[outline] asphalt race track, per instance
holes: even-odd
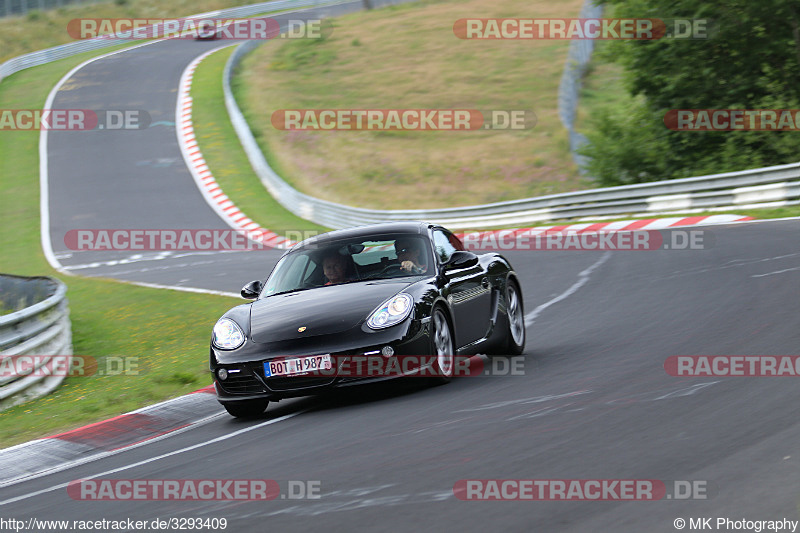
[[[227,518],[229,531],[406,531],[675,531],[675,518],[797,519],[800,491],[800,424],[793,417],[800,398],[800,389],[792,378],[680,378],[668,376],[662,365],[671,355],[797,355],[800,344],[800,243],[797,220],[705,227],[713,236],[713,247],[702,250],[669,250],[622,252],[512,251],[505,253],[521,276],[525,298],[528,340],[523,373],[458,379],[445,386],[428,387],[415,382],[399,382],[330,396],[287,400],[271,405],[261,420],[238,421],[224,413],[197,427],[131,450],[0,489],[0,512],[56,520],[149,519],[179,517]],[[198,191],[181,158],[173,126],[164,123],[142,131],[79,134],[51,133],[49,144],[51,236],[57,258],[78,274],[236,293],[248,281],[265,276],[281,251],[126,258],[124,253],[71,253],[62,245],[65,232],[77,228],[226,228]],[[154,121],[174,121],[176,88],[181,72],[194,57],[220,44],[171,40],[100,59],[79,71],[57,94],[55,108],[146,108]],[[319,498],[260,502],[79,501],[69,498],[63,483],[95,476],[112,479],[275,479],[285,494],[290,480],[319,482]],[[469,479],[662,479],[671,494],[674,481],[701,481],[707,488],[706,500],[464,502],[454,496],[454,484]]]

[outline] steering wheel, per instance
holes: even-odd
[[[401,271],[402,269],[402,265],[400,264],[389,264],[376,274],[376,276],[381,276],[389,273],[390,272],[397,271]]]

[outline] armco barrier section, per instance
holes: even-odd
[[[72,355],[72,339],[68,303],[66,296],[66,286],[58,280],[44,277],[24,277],[0,275],[0,302],[5,310],[20,309],[0,316],[0,401],[1,410],[47,394],[56,388],[64,378],[63,371],[48,375],[48,361],[55,356],[62,357]],[[13,362],[23,356],[36,356],[36,363],[29,374],[21,375],[14,370],[19,367]]]

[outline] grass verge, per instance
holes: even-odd
[[[263,226],[281,232],[287,229],[306,229],[308,223],[294,217],[274,202],[254,175],[231,127],[223,103],[221,84],[222,69],[232,49],[215,54],[202,63],[198,69],[193,86],[193,94],[195,105],[195,126],[201,148],[213,172],[225,191],[244,212]],[[624,88],[622,69],[610,59],[605,43],[601,41],[584,81],[577,123],[579,128],[587,125],[587,115],[595,108],[607,106],[624,106],[630,98]],[[266,119],[257,117],[243,103],[243,99],[257,97],[261,101],[271,100],[259,92],[251,90],[247,77],[258,77],[250,71],[260,66],[265,77],[273,67],[251,56],[234,80],[237,99],[247,115],[255,134],[272,165],[285,177],[286,173],[276,155],[265,142],[264,135]],[[302,64],[313,63],[320,56],[327,57],[326,61],[337,54],[336,50],[316,49],[317,43],[306,41],[268,44],[255,53],[279,62],[278,75],[283,78],[287,63],[290,71]],[[734,212],[760,218],[788,216],[781,213],[795,213],[794,207],[776,209],[738,210]],[[342,23],[339,18],[333,36],[340,34],[342,27],[349,27],[353,22]],[[394,201],[398,196],[388,183],[386,195]],[[364,43],[356,36],[349,46],[362,47]],[[307,86],[304,79],[302,95],[295,98],[314,98],[314,94],[305,97]],[[549,224],[576,223],[561,220],[545,223]],[[301,76],[308,69],[304,68],[290,76]],[[362,135],[355,132],[337,132],[342,135]],[[325,83],[331,83],[331,79],[325,76]],[[310,157],[307,150],[302,156]],[[404,142],[396,137],[394,142]],[[373,16],[363,13],[357,16]],[[319,192],[313,194],[324,196]]]
[[[51,275],[67,283],[72,323],[74,353],[95,357],[102,366],[107,357],[134,357],[140,375],[75,377],[66,379],[60,388],[46,397],[0,412],[0,448],[97,421],[197,389],[211,383],[208,371],[208,342],[212,323],[237,300],[224,297],[145,288],[113,281],[60,275],[53,271],[45,259],[40,246],[38,132],[4,130],[0,135],[0,196],[3,200],[0,212],[0,241],[4,244],[0,258],[0,272],[22,275]],[[0,108],[41,109],[50,89],[72,67],[97,54],[91,53],[17,73],[0,83]]]
[[[483,17],[503,17],[535,12],[538,17],[562,17],[579,13],[581,2],[574,0],[559,3],[512,1],[492,4],[483,0],[448,0],[439,2],[419,2],[358,13],[335,19],[332,33],[325,39],[286,40],[262,46],[244,59],[234,83],[235,94],[272,167],[294,187],[318,197],[355,206],[391,209],[444,207],[499,201],[587,188],[591,185],[580,178],[569,152],[567,134],[557,117],[557,92],[569,42],[556,40],[460,40],[453,33],[453,22],[474,12]],[[272,113],[278,109],[458,109],[499,110],[528,109],[535,112],[539,121],[533,129],[510,131],[282,131],[271,126]]]
[[[579,103],[575,123],[576,131],[584,131],[591,128],[591,116],[603,109],[623,109],[630,108],[634,102],[634,98],[629,93],[625,84],[624,69],[620,64],[614,62],[607,42],[600,40],[595,43],[595,50],[582,80]]]
[[[298,217],[285,209],[271,196],[255,174],[233,128],[225,106],[222,80],[225,64],[235,47],[229,47],[212,54],[201,62],[194,74],[191,93],[193,101],[192,112],[193,125],[198,145],[217,182],[225,193],[243,213],[263,227],[282,235],[289,231],[327,231],[322,227]]]

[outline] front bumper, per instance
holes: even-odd
[[[392,366],[391,358],[401,359],[430,353],[430,344],[428,320],[415,326],[398,329],[394,335],[387,331],[380,336],[381,343],[367,346],[342,348],[341,343],[333,343],[341,351],[331,352],[318,349],[308,352],[281,350],[281,356],[274,355],[258,357],[258,353],[252,353],[248,360],[240,362],[220,360],[219,352],[212,348],[211,367],[218,401],[223,404],[260,399],[275,401],[284,398],[312,395],[336,388],[376,382],[400,377],[395,371],[389,375],[367,375],[365,361],[371,358],[382,360],[388,366]],[[289,376],[265,377],[264,363],[272,360],[330,353],[333,360],[333,369],[322,373],[312,373]],[[229,373],[225,380],[220,380],[216,371],[224,367]],[[390,356],[381,355],[381,350],[389,345],[395,353]],[[230,352],[222,354],[231,359]]]

